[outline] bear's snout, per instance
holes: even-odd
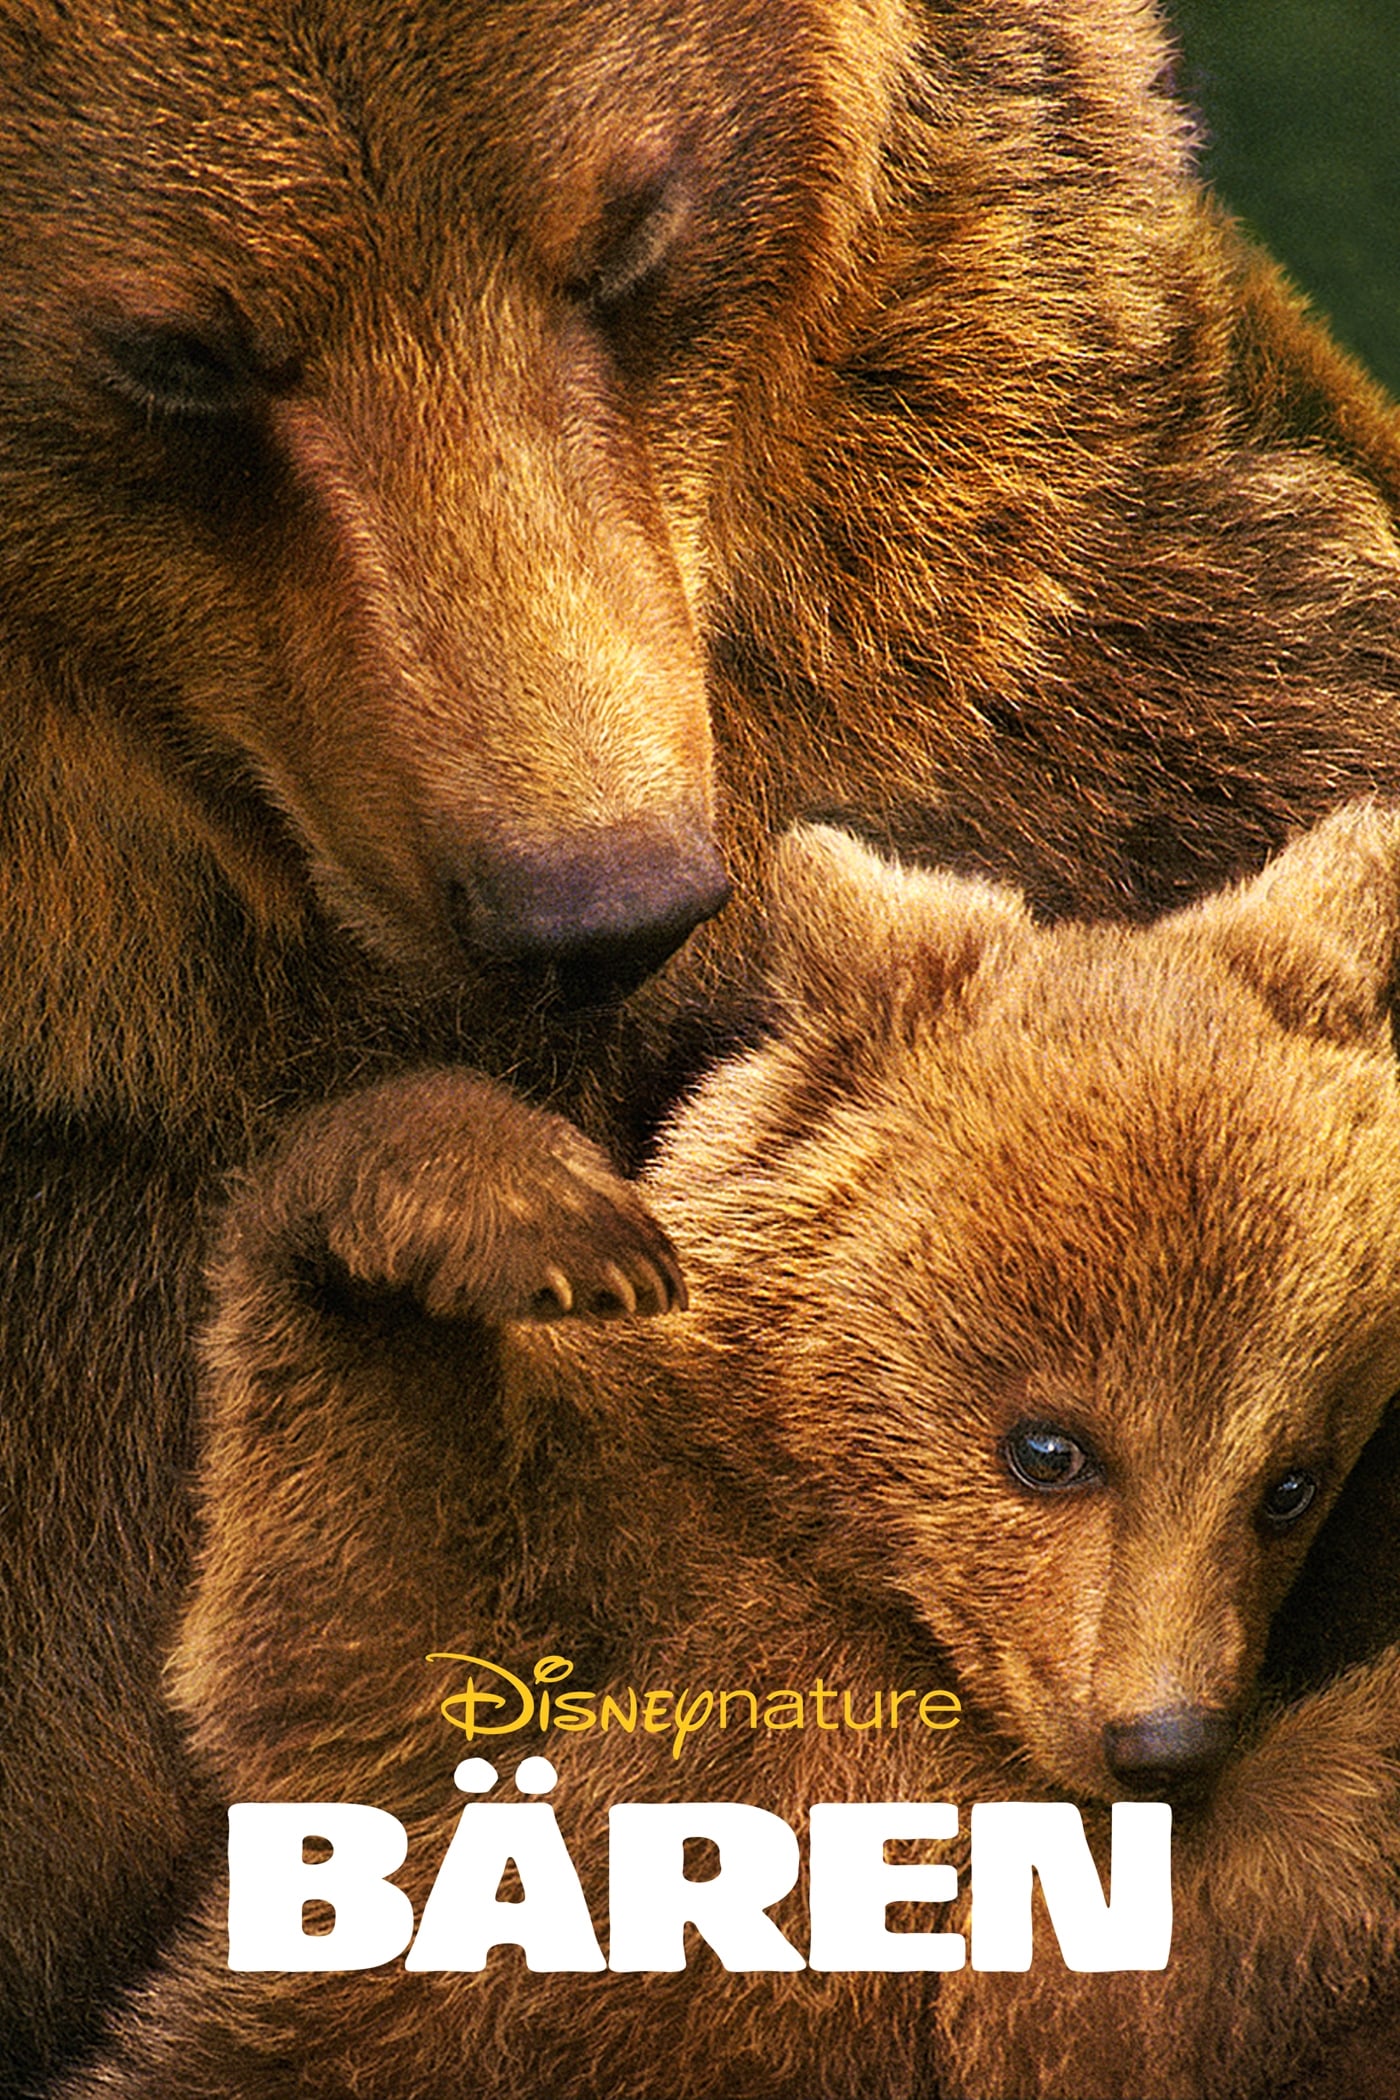
[[[449,908],[455,933],[470,949],[544,975],[565,1006],[577,1008],[613,1002],[635,988],[727,901],[731,886],[718,850],[707,831],[698,826],[663,830],[638,826],[598,832],[550,849],[533,848],[477,857],[468,873],[448,880]]]
[[[1104,1760],[1116,1780],[1135,1795],[1163,1795],[1175,1800],[1198,1798],[1208,1794],[1239,1734],[1236,1717],[1217,1708],[1179,1707],[1156,1710],[1127,1720],[1107,1723],[1102,1734]]]

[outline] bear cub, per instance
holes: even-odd
[[[964,1711],[951,1731],[704,1728],[683,1746],[622,1731],[551,1737],[561,1820],[596,1918],[604,1918],[606,1807],[633,1798],[754,1802],[801,1824],[816,1800],[999,1799],[1073,1799],[1102,1853],[1111,1800],[1164,1794],[1175,1803],[1173,1957],[1161,1975],[1067,1973],[1042,1922],[1029,1974],[730,1974],[699,1946],[683,1974],[532,1975],[509,1947],[473,1975],[231,1973],[217,1891],[130,2014],[85,2095],[437,2097],[533,2093],[781,2100],[894,2096],[1238,2096],[1275,2090],[1392,1976],[1400,1937],[1400,1655],[1385,1649],[1284,1708],[1255,1699],[1270,1623],[1400,1378],[1400,1097],[1387,1013],[1400,933],[1400,817],[1366,804],[1331,817],[1250,882],[1144,929],[1036,924],[1012,890],[885,862],[842,833],[812,826],[788,837],[770,894],[773,1011],[766,1041],[715,1069],[678,1112],[644,1182],[626,1184],[572,1127],[472,1075],[434,1070],[312,1110],[236,1195],[221,1243],[207,1350],[206,1545],[172,1670],[176,1696],[229,1801],[357,1800],[393,1811],[411,1832],[403,1884],[421,1905],[450,1834],[460,1742],[438,1714],[448,1654],[573,1660],[576,1684],[811,1686],[952,1685]],[[801,1891],[772,1915],[801,1944]]]

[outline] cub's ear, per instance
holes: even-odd
[[[1344,1043],[1389,1043],[1391,1006],[1400,956],[1400,811],[1368,801],[1345,805],[1283,851],[1256,878],[1177,915],[1169,924],[1190,938],[1201,938],[1262,996],[1284,1026]]]
[[[787,833],[776,847],[767,899],[772,948],[771,978],[778,997],[794,1019],[814,1019],[844,1040],[888,1040],[936,1017],[983,972],[1036,938],[1020,893],[977,879],[906,867],[885,860],[847,833],[822,825],[803,825]]]

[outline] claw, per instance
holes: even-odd
[[[634,1284],[637,1292],[637,1311],[644,1315],[652,1315],[665,1311],[670,1303],[670,1292],[661,1270],[650,1260],[639,1258],[635,1266]]]
[[[544,1291],[537,1295],[551,1294],[557,1302],[560,1316],[566,1316],[572,1311],[574,1303],[574,1293],[568,1277],[560,1267],[551,1263],[545,1268]]]
[[[610,1261],[604,1264],[601,1275],[605,1290],[600,1296],[610,1296],[616,1299],[619,1308],[624,1315],[635,1314],[637,1307],[637,1295],[630,1280],[618,1264]]]

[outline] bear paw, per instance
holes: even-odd
[[[478,1318],[490,1323],[652,1315],[686,1307],[686,1290],[675,1248],[631,1185],[615,1172],[600,1149],[563,1118],[530,1106],[499,1084],[470,1073],[447,1069],[396,1080],[318,1107],[299,1120],[264,1171],[249,1178],[230,1215],[225,1251],[244,1272],[251,1261],[268,1283],[270,1268],[342,1313],[388,1295],[410,1295],[432,1319]]]

